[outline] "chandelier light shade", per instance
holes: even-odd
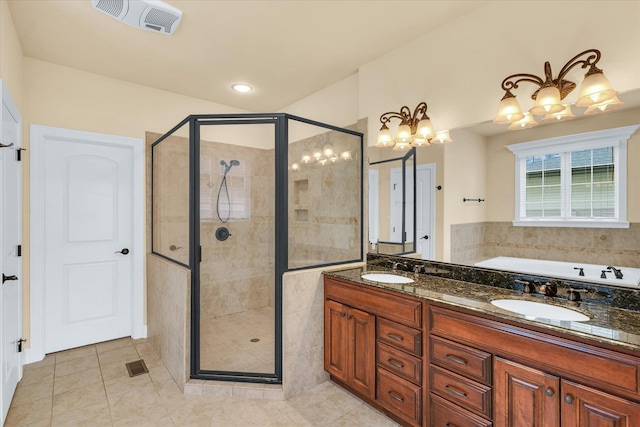
[[[619,100],[617,96],[614,97],[598,104],[595,104],[588,107],[584,114],[589,115],[596,114],[615,109],[620,107],[625,104]]]
[[[500,102],[498,109],[498,113],[493,122],[497,124],[507,124],[525,118],[521,111],[520,105],[514,95],[509,91],[507,92]]]
[[[561,111],[555,113],[547,114],[542,118],[542,122],[546,122],[563,121],[570,120],[576,117],[573,113],[571,109],[571,104],[563,104],[564,109]]]
[[[522,73],[508,76],[503,81],[501,86],[505,93],[499,104],[498,112],[493,122],[497,124],[509,124],[508,129],[525,129],[537,125],[533,115],[543,115],[542,121],[562,121],[572,119],[576,117],[571,110],[571,104],[562,101],[576,88],[576,84],[566,79],[567,75],[574,67],[579,66],[584,69],[589,68],[580,86],[580,95],[575,105],[582,107],[588,107],[584,114],[594,114],[616,108],[623,104],[616,98],[618,93],[611,86],[603,71],[596,66],[601,57],[601,52],[593,48],[582,52],[575,56],[563,66],[557,77],[553,77],[549,61],[544,63],[544,79],[535,75]],[[536,102],[529,111],[529,115],[523,114],[512,90],[518,89],[521,82],[532,83],[538,87],[530,97]]]
[[[420,102],[412,113],[408,106],[403,106],[399,112],[388,112],[381,115],[380,122],[382,123],[375,146],[378,147],[392,147],[396,151],[405,151],[415,147],[423,147],[428,146],[435,142],[452,142],[447,130],[446,137],[440,141],[436,141],[439,133],[434,131],[433,126],[427,112],[428,105],[424,102]],[[394,118],[401,121],[397,129],[394,138],[387,124]]]
[[[524,113],[523,117],[521,120],[511,123],[508,128],[510,130],[514,130],[531,128],[536,126],[539,124],[535,120],[532,114],[528,113]]]

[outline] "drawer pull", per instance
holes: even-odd
[[[448,385],[446,385],[445,388],[447,391],[459,397],[465,398],[467,397],[467,393],[466,393],[459,391]]]
[[[465,360],[456,356],[454,356],[450,354],[446,354],[445,357],[446,358],[451,361],[457,364],[463,365],[467,365],[468,363],[469,362]]]
[[[403,337],[390,333],[387,333],[387,337],[388,337],[394,340],[399,341],[403,341]]]
[[[400,369],[404,368],[404,365],[401,363],[391,358],[389,358],[388,361],[389,364],[395,367]]]
[[[387,391],[389,392],[387,394],[392,398],[400,402],[403,402],[404,400],[405,399],[399,396],[398,396],[391,391]]]

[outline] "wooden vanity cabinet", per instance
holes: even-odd
[[[326,301],[325,308],[325,369],[333,376],[343,381],[355,390],[373,399],[375,391],[375,316],[365,312],[334,301]]]
[[[419,300],[325,276],[325,370],[329,372],[332,379],[404,425],[422,427],[423,397],[422,388],[423,358],[422,302]]]
[[[497,427],[593,427],[625,427],[640,426],[640,358],[580,342],[443,307],[432,305],[429,311],[431,361],[446,360],[449,368],[471,377],[493,388],[493,425]],[[447,407],[431,403],[432,419],[442,419],[444,424],[457,425],[454,420],[442,417],[468,415],[469,425],[478,425],[471,416],[483,415],[489,421],[488,413],[441,393],[437,394],[451,402]],[[491,383],[487,382],[486,360],[492,360]],[[439,385],[432,380],[431,384],[432,396]],[[480,361],[471,362],[470,354],[477,354]],[[475,373],[463,372],[476,365]],[[490,355],[490,359],[484,359],[482,354]],[[447,384],[456,384],[447,379]],[[451,357],[458,362],[450,362]]]
[[[496,406],[494,425],[498,427],[506,426],[515,427],[542,426],[587,427],[591,426],[606,427],[623,427],[640,426],[640,405],[630,401],[555,376],[520,364],[499,358],[495,359],[495,382],[494,386]]]

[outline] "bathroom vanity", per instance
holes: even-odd
[[[619,426],[640,426],[640,313],[614,307],[610,304],[570,303],[565,299],[526,294],[516,290],[388,269],[379,264],[325,274],[325,369],[331,374],[331,379],[403,425],[412,426]],[[530,318],[495,307],[489,302],[501,298],[514,298],[568,306],[589,316],[589,320],[582,322]],[[382,283],[361,279],[363,274],[372,271],[389,273],[413,279],[412,283]]]

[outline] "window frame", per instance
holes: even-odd
[[[515,155],[515,197],[514,226],[567,227],[615,228],[628,228],[627,209],[627,142],[631,135],[639,129],[640,125],[634,125],[579,134],[570,135],[509,145],[505,147]],[[573,218],[566,215],[570,210],[570,202],[565,197],[565,189],[570,187],[570,152],[575,151],[603,148],[614,147],[614,178],[616,186],[615,196],[616,200],[615,208],[616,214],[614,218]],[[527,218],[525,209],[526,195],[524,183],[526,182],[526,157],[544,155],[554,153],[561,154],[562,209],[560,218]]]

